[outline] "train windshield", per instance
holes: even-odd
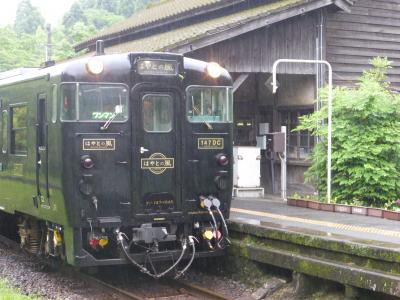
[[[192,86],[187,89],[187,116],[189,121],[194,123],[201,122],[214,123],[229,122],[233,122],[233,93],[231,88],[227,87],[194,86]]]
[[[103,122],[111,119],[116,122],[122,122],[128,120],[128,89],[125,85],[119,84],[110,84],[69,83],[61,85],[62,105],[61,119],[64,121],[94,121]]]

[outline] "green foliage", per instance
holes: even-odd
[[[374,58],[371,62],[373,68],[363,73],[356,88],[349,88],[339,87],[334,90],[332,143],[332,196],[338,203],[353,203],[378,207],[390,207],[400,195],[400,145],[399,141],[400,131],[400,96],[390,91],[386,74],[391,62],[384,58]],[[301,125],[295,130],[310,130],[314,136],[321,136],[321,142],[317,143],[312,155],[312,165],[306,175],[307,180],[315,184],[322,196],[326,194],[327,136],[327,104],[323,109],[301,119]],[[321,96],[326,104],[327,92],[325,89]]]
[[[81,22],[88,26],[93,25],[98,30],[108,27],[116,22],[123,20],[125,18],[130,16],[141,9],[145,8],[148,4],[159,1],[151,0],[79,0],[72,5],[70,10],[64,15],[63,21],[63,25],[68,32],[76,23]]]
[[[85,12],[85,16],[87,20],[87,24],[93,25],[96,29],[97,30],[102,29],[108,27],[117,22],[121,21],[125,18],[124,17],[119,15],[116,15],[106,10],[102,9],[95,9],[91,8],[93,9],[87,9]]]
[[[77,22],[72,26],[70,34],[68,36],[68,40],[70,45],[76,44],[77,43],[88,38],[93,35],[97,32],[95,26],[91,25],[87,26],[82,22]]]
[[[14,25],[15,31],[20,34],[24,33],[27,34],[34,34],[39,27],[43,28],[44,24],[44,19],[41,15],[38,9],[31,4],[29,0],[22,0],[19,4],[16,13],[16,19]]]
[[[25,296],[16,290],[10,287],[9,286],[8,282],[4,280],[0,280],[0,299],[3,300],[25,300],[40,299],[36,297]]]
[[[101,30],[110,26],[115,23],[120,21],[153,2],[158,2],[158,0],[77,0],[65,14],[62,21],[62,25],[52,29],[52,39],[54,59],[58,61],[66,59],[77,55],[72,46],[95,35]],[[0,72],[19,67],[37,67],[43,64],[45,57],[45,47],[47,43],[47,34],[44,29],[44,20],[37,8],[31,5],[30,0],[22,0],[19,4],[14,25],[0,28]]]
[[[86,23],[86,19],[84,15],[83,9],[79,3],[80,2],[75,2],[71,7],[69,11],[64,14],[62,23],[64,27],[68,30],[75,24],[78,22],[81,22]]]
[[[22,33],[20,34],[16,33],[10,26],[0,28],[0,43],[3,47],[0,47],[0,71],[3,71],[18,67],[38,66],[39,57],[43,57],[42,52],[43,46],[45,42],[45,37],[43,34],[43,29],[39,28],[35,33],[30,35]]]

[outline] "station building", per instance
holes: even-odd
[[[101,39],[105,41],[105,52],[109,54],[132,51],[164,51],[184,54],[188,57],[217,62],[228,70],[234,78],[234,95],[235,145],[254,147],[261,123],[267,123],[271,132],[280,131],[281,126],[287,126],[288,180],[288,192],[313,193],[313,187],[304,183],[304,173],[310,164],[306,159],[316,142],[308,132],[292,132],[299,122],[299,117],[318,109],[315,91],[326,83],[326,70],[322,66],[291,64],[282,64],[278,69],[278,80],[280,84],[277,94],[272,94],[270,89],[271,73],[274,61],[281,58],[312,59],[326,59],[332,64],[334,73],[334,85],[353,86],[364,69],[369,68],[369,60],[375,56],[385,56],[395,63],[389,71],[389,78],[395,88],[400,87],[400,55],[398,51],[400,44],[400,2],[395,0],[179,0],[169,0],[148,8],[75,46],[76,51],[94,51],[96,40]],[[280,186],[279,160],[270,161],[264,154],[261,161],[261,181],[266,193],[272,193],[273,181],[278,193]],[[272,167],[275,175],[272,180]]]

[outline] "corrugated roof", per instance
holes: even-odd
[[[291,7],[299,5],[310,1],[308,0],[278,0],[278,1],[256,7],[236,13],[187,26],[166,32],[157,34],[147,37],[123,43],[106,48],[106,53],[108,54],[125,52],[156,51],[166,51],[171,50],[181,45],[190,43],[191,41],[225,31],[236,27],[256,19],[268,16],[270,14],[285,10]],[[189,0],[188,2],[197,2],[195,1]],[[203,3],[205,1],[198,1]]]
[[[150,24],[159,22],[175,16],[182,15],[218,3],[230,2],[226,0],[170,0],[140,11],[129,18],[106,29],[90,39],[77,45],[83,44],[118,33],[121,33],[150,25]]]

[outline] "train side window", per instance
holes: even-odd
[[[27,105],[19,105],[17,106],[10,107],[10,116],[11,120],[10,125],[11,125],[10,132],[11,141],[10,148],[10,153],[15,154],[27,155]]]
[[[169,132],[172,130],[173,118],[173,100],[171,96],[167,95],[148,94],[143,97],[143,124],[145,131],[150,132]]]
[[[7,153],[8,147],[8,114],[7,110],[3,110],[2,112],[1,127],[2,148],[2,153]]]
[[[57,84],[53,84],[52,87],[52,112],[51,121],[52,123],[56,123],[57,119],[57,113],[58,99],[57,95],[58,96]]]
[[[61,95],[62,99],[61,112],[61,120],[64,121],[74,121],[77,119],[76,114],[76,84],[64,84],[62,85],[61,86]]]

